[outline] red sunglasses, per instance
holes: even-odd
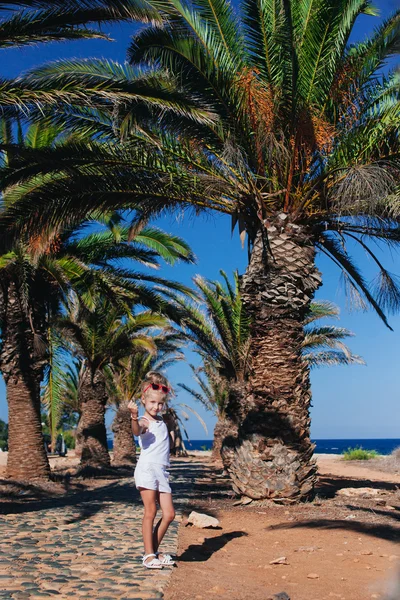
[[[143,391],[143,395],[150,387],[154,390],[162,390],[162,392],[166,394],[170,392],[170,388],[164,385],[159,384],[155,383],[150,383]]]

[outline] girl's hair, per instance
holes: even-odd
[[[149,371],[145,376],[141,386],[141,392],[143,393],[144,389],[148,387],[150,384],[155,383],[167,386],[171,390],[167,396],[174,394],[170,384],[168,380],[162,373],[155,371]]]

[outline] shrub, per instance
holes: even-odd
[[[361,447],[354,448],[349,448],[343,452],[343,460],[369,460],[377,457],[380,455],[374,450],[366,450]]]
[[[390,456],[396,461],[400,462],[400,447],[396,447],[392,452]]]
[[[75,447],[75,438],[74,434],[70,431],[65,431],[63,435],[64,435],[64,437],[65,445],[66,445],[68,449],[74,449]]]

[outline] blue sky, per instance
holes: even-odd
[[[316,370],[312,374],[313,406],[311,410],[312,423],[311,430],[313,438],[400,438],[400,395],[397,375],[399,367],[400,331],[400,316],[390,316],[390,323],[394,331],[389,331],[373,312],[349,312],[344,294],[341,289],[338,269],[324,257],[317,257],[317,264],[323,275],[323,285],[317,293],[317,298],[333,301],[341,308],[341,320],[337,323],[352,330],[356,335],[350,342],[352,351],[363,356],[367,366],[333,367]],[[192,266],[165,267],[162,276],[176,279],[188,284],[196,273],[211,279],[218,278],[220,268],[231,274],[234,269],[244,272],[247,262],[247,252],[242,250],[237,236],[230,237],[230,219],[220,215],[206,216],[194,219],[165,217],[157,222],[160,227],[179,235],[189,242],[197,257],[197,264]],[[130,23],[104,28],[116,41],[111,43],[98,40],[46,45],[15,50],[2,50],[3,59],[0,72],[3,77],[14,76],[22,71],[51,60],[66,58],[104,57],[120,61],[124,61],[126,48],[134,28]],[[190,404],[196,408],[208,425],[208,436],[193,416],[186,427],[192,439],[202,439],[211,438],[215,419],[197,404],[192,403],[186,392],[180,392],[176,401]],[[362,16],[356,26],[352,39],[362,39],[378,25],[380,19]],[[187,364],[183,363],[170,368],[169,375],[174,385],[180,382],[192,385],[191,373]],[[389,271],[400,275],[399,253],[382,249],[379,253],[379,257]],[[372,280],[376,274],[371,259],[357,249],[354,255],[367,280]],[[381,18],[387,17],[396,7],[397,3],[393,0],[385,0],[374,4],[381,9]],[[4,385],[0,380],[0,418],[7,420],[7,408]]]

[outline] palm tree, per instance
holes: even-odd
[[[100,25],[123,21],[139,20],[143,22],[160,21],[159,13],[144,0],[74,0],[67,2],[63,0],[14,0],[2,4],[3,15],[0,21],[0,47],[3,51],[10,48],[36,45],[40,43],[86,39],[101,39],[110,40],[110,37],[99,29]],[[15,80],[2,79],[0,86],[0,104],[8,114],[16,114],[15,109],[21,110],[25,114],[27,107],[41,106],[50,104],[57,105],[61,98],[72,97],[71,92],[61,88],[50,90],[46,86],[42,88],[31,84],[29,80],[22,77]],[[76,89],[73,95],[75,100],[81,99],[85,96]]]
[[[69,392],[68,384],[70,375],[73,373],[73,367],[68,362],[69,357],[64,348],[61,338],[54,329],[50,329],[48,336],[48,348],[47,352],[48,362],[45,367],[43,380],[41,389],[42,395],[42,404],[46,414],[51,438],[51,448],[54,449],[64,411],[64,400]],[[68,380],[65,376],[68,375]]]
[[[40,386],[48,360],[48,337],[51,318],[60,311],[61,301],[67,302],[69,291],[73,288],[87,309],[92,309],[99,294],[111,297],[122,295],[157,311],[172,312],[169,304],[155,288],[159,286],[183,289],[181,285],[144,273],[122,268],[119,263],[127,259],[147,267],[159,268],[159,257],[173,264],[175,260],[193,261],[193,256],[187,244],[175,236],[169,236],[156,228],[146,227],[134,230],[125,223],[118,213],[96,217],[103,229],[93,232],[93,214],[89,233],[82,224],[80,230],[67,230],[60,225],[56,228],[49,228],[40,236],[23,236],[14,242],[7,239],[8,245],[0,258],[0,325],[1,333],[0,356],[0,369],[7,385],[7,396],[9,407],[10,447],[7,469],[8,476],[19,479],[31,479],[49,476],[50,472],[42,436],[40,414]],[[72,136],[64,136],[58,127],[47,127],[42,124],[31,125],[24,136],[20,133],[19,147],[27,152],[34,149],[44,153],[54,146],[67,152]],[[19,167],[18,159],[7,152],[3,157],[9,171],[16,173]],[[3,121],[3,139],[12,137],[8,121]],[[3,196],[4,205],[10,205],[12,201],[5,192]],[[18,194],[18,185],[13,189]]]
[[[77,415],[77,421],[75,431],[75,445],[74,452],[76,457],[81,458],[83,443],[82,418],[82,409],[80,401],[81,395],[81,389],[85,374],[86,362],[77,355],[71,363],[70,356],[68,363],[63,365],[63,370],[61,374],[62,380],[61,387],[63,394],[55,397],[55,404],[54,411],[59,412],[58,406],[61,405],[61,412],[65,415]],[[70,347],[70,352],[73,350]],[[65,346],[65,340],[63,342]]]
[[[115,107],[115,127],[128,123],[125,144],[93,146],[79,165],[85,191],[68,184],[68,160],[58,155],[60,179],[34,187],[30,169],[49,169],[50,157],[36,157],[35,162],[22,161],[19,176],[27,185],[7,217],[21,229],[47,224],[49,218],[80,218],[87,212],[124,206],[139,208],[147,219],[163,210],[190,207],[197,211],[212,209],[232,216],[232,226],[238,226],[242,240],[248,234],[250,261],[241,284],[246,309],[252,320],[250,377],[229,400],[240,406],[239,438],[232,448],[232,472],[241,492],[255,498],[279,498],[290,502],[310,496],[316,479],[309,430],[310,385],[308,368],[303,358],[304,324],[314,293],[322,281],[315,264],[315,250],[330,257],[343,273],[350,293],[365,305],[371,304],[387,325],[386,310],[398,308],[400,296],[396,282],[368,245],[368,239],[397,244],[399,207],[398,72],[383,76],[378,71],[398,49],[400,13],[395,13],[365,42],[349,46],[348,41],[358,15],[375,13],[369,1],[329,0],[279,2],[243,0],[239,15],[226,0],[215,5],[203,0],[194,5],[168,0],[161,5],[165,24],[148,27],[136,36],[129,52],[131,63],[159,66],[161,78],[167,73],[208,112],[210,118],[187,121],[190,113],[182,103],[183,119],[171,115],[158,129],[150,117],[142,129],[133,106],[138,95],[126,93]],[[350,256],[346,241],[362,246],[380,269],[376,290],[371,290]],[[12,182],[4,172],[4,185]]]
[[[378,72],[392,54],[398,52],[400,35],[400,11],[392,15],[367,42],[349,46],[348,41],[358,15],[375,13],[370,1],[330,0],[278,2],[242,0],[239,15],[226,0],[216,4],[201,0],[193,7],[175,0],[162,4],[167,25],[148,27],[136,36],[128,53],[132,62],[155,63],[181,77],[190,93],[199,95],[220,117],[216,125],[204,127],[188,141],[166,139],[164,146],[206,183],[203,205],[232,215],[232,225],[249,238],[249,266],[242,280],[242,296],[252,321],[250,379],[241,392],[239,438],[232,447],[231,473],[240,492],[255,498],[278,498],[290,502],[312,495],[315,477],[309,428],[310,385],[308,368],[302,357],[304,320],[321,277],[315,265],[315,249],[328,256],[341,268],[351,292],[373,306],[386,324],[385,309],[399,309],[400,295],[395,278],[390,275],[368,245],[368,237],[390,243],[399,241],[398,227],[392,218],[399,216],[398,187],[400,177],[398,124],[400,105],[398,98],[399,73],[382,76]],[[379,267],[378,289],[374,295],[355,265],[343,240],[355,243],[364,248]],[[215,189],[221,190],[215,203]]]
[[[200,307],[191,305],[177,298],[180,305],[186,306],[187,316],[183,321],[187,330],[186,335],[195,347],[202,360],[202,367],[191,366],[194,379],[201,390],[199,392],[184,384],[177,384],[218,417],[214,432],[213,451],[213,459],[224,461],[225,468],[229,470],[232,459],[230,447],[236,440],[238,433],[238,412],[241,408],[229,402],[229,397],[233,395],[237,382],[247,381],[250,373],[250,366],[248,361],[249,347],[251,340],[251,323],[244,306],[240,291],[240,279],[236,271],[232,284],[226,274],[221,270],[224,285],[217,281],[209,282],[197,276],[194,280],[201,298]],[[310,368],[321,366],[363,364],[363,359],[352,353],[343,340],[354,335],[347,329],[335,326],[324,326],[312,325],[317,321],[327,318],[339,318],[339,309],[334,305],[325,301],[315,301],[310,304],[310,311],[306,318],[305,335],[302,348],[302,358]]]

